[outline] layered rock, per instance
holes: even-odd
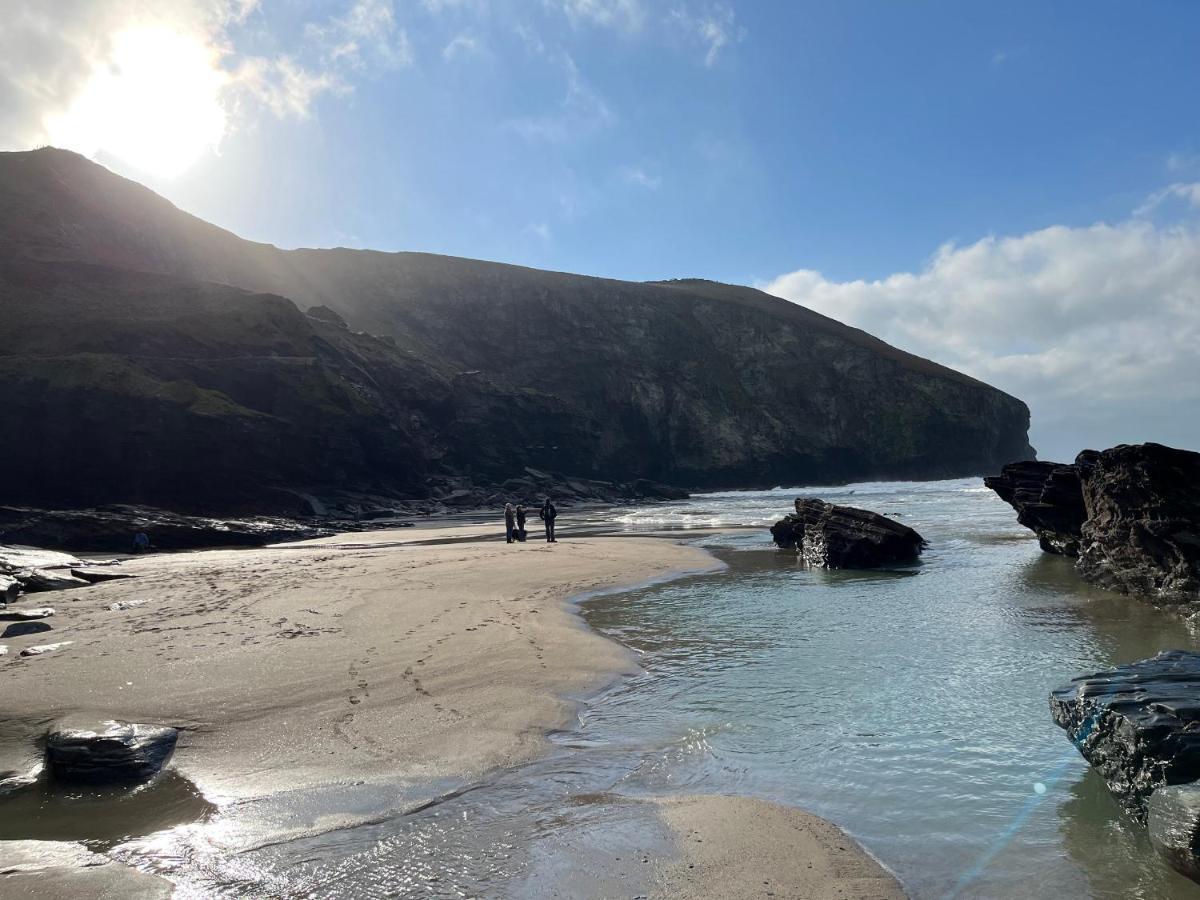
[[[1200,453],[1148,443],[1139,445],[1121,445],[1102,452],[1083,451],[1076,461],[1087,511],[1077,569],[1089,581],[1113,589],[1167,601],[1200,600]]]
[[[141,531],[150,537],[154,550],[178,550],[222,546],[256,546],[328,536],[332,530],[282,518],[217,518],[183,515],[159,509],[121,505],[100,508],[53,510],[0,506],[0,530],[8,541],[42,547],[66,547],[81,551],[130,552],[133,548],[133,537]],[[67,557],[53,562],[62,576],[84,584],[123,576],[116,572],[101,572],[87,568],[77,559]],[[4,561],[4,548],[0,548],[0,564]]]
[[[1073,464],[1022,462],[1004,466],[1000,475],[984,478],[985,484],[1018,511],[1018,521],[1035,531],[1044,550],[1077,558],[1076,568],[1086,580],[1111,589],[1165,601],[1200,601],[1200,453],[1147,443],[1138,445],[1122,445],[1103,451],[1083,450]]]
[[[1074,679],[1050,694],[1050,709],[1055,722],[1065,730],[1081,754],[1101,775],[1116,798],[1138,821],[1146,822],[1148,798],[1160,787],[1200,780],[1200,653],[1172,650],[1154,657]]]
[[[61,723],[46,737],[46,756],[48,767],[57,780],[67,783],[97,784],[110,783],[139,783],[150,779],[162,769],[174,751],[178,736],[177,730],[166,726],[124,723],[113,721],[90,723],[72,721]]]
[[[797,550],[806,565],[818,568],[873,568],[916,561],[927,542],[913,529],[872,511],[832,504],[813,498],[796,498],[795,503],[796,512],[777,522],[771,529],[772,538],[780,548]]]
[[[1019,522],[1036,533],[1043,551],[1073,557],[1078,557],[1082,526],[1087,516],[1078,471],[1074,465],[1032,460],[1011,463],[1002,467],[1000,475],[986,477],[983,483],[1017,511]]]

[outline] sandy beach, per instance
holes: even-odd
[[[173,766],[218,805],[349,783],[387,783],[476,778],[533,759],[545,750],[547,732],[572,726],[580,700],[637,665],[629,651],[586,628],[567,598],[717,566],[704,550],[657,537],[587,537],[507,546],[488,528],[386,530],[260,549],[153,555],[126,561],[119,569],[137,577],[38,597],[56,607],[52,632],[11,639],[0,669],[6,732],[0,744],[0,770],[27,772],[41,759],[37,741],[50,723],[67,715],[166,724],[183,729]],[[840,831],[795,811],[734,797],[665,802],[661,820],[680,837],[679,861],[664,860],[657,885],[663,896],[721,896],[751,876],[776,883],[761,896],[903,896],[895,882]],[[59,651],[28,659],[17,656],[22,647],[71,640]],[[27,851],[24,871],[0,882],[0,892],[31,884]],[[704,845],[684,838],[690,832],[717,828]]]

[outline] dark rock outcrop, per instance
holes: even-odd
[[[1200,453],[1149,443],[1138,445],[1121,445],[1102,452],[1084,451],[1076,460],[1087,511],[1077,569],[1089,581],[1112,589],[1166,601],[1200,600]]]
[[[48,766],[55,779],[65,783],[95,784],[112,783],[139,783],[150,779],[162,769],[174,751],[178,736],[177,730],[166,726],[122,723],[114,721],[93,723],[67,722],[59,724],[46,738],[46,757]]]
[[[130,502],[208,515],[306,515],[300,497],[359,491],[398,501],[430,500],[432,479],[462,476],[484,494],[533,469],[622,486],[644,478],[678,490],[890,477],[927,478],[977,474],[1030,455],[1027,406],[1001,391],[800,306],[753,289],[698,280],[634,283],[424,254],[344,250],[284,250],[247,241],[181,212],[162,198],[72,153],[49,149],[0,155],[0,406],[22,426],[20,440],[0,442],[0,497],[12,504],[68,509]]]
[[[1108,588],[1167,602],[1200,600],[1200,453],[1149,443],[1137,445],[1122,445],[1103,451],[1084,450],[1072,465],[1046,462],[1021,462],[1004,466],[1001,475],[985,478],[984,483],[1018,511],[1018,521],[1035,531],[1044,550],[1077,558],[1076,568],[1086,580]]]
[[[818,499],[796,498],[795,503],[796,512],[777,522],[771,529],[772,538],[780,548],[797,550],[806,565],[819,568],[873,568],[916,561],[927,542],[914,529],[870,511],[827,503]]]
[[[1176,870],[1195,881],[1200,882],[1200,784],[1192,783],[1159,788],[1151,795],[1148,806],[1148,819],[1147,823],[1149,840],[1159,854]]]
[[[274,518],[221,519],[182,515],[158,509],[122,505],[91,509],[47,510],[0,506],[0,530],[7,541],[41,547],[59,547],[91,551],[130,552],[134,535],[144,531],[150,538],[155,550],[178,550],[220,546],[254,546],[328,536],[331,530],[289,520]],[[82,571],[80,561],[74,559],[68,570],[57,570],[63,575],[86,583],[113,577],[122,577],[120,573],[90,570],[88,575],[74,576],[73,571]]]
[[[1055,723],[1064,729],[1081,754],[1104,778],[1111,792],[1134,817],[1145,823],[1148,797],[1160,787],[1200,780],[1200,652],[1166,651],[1155,657],[1075,679],[1050,693],[1050,709]]]
[[[1078,557],[1081,531],[1086,514],[1078,472],[1074,465],[1032,460],[1011,463],[1003,467],[1000,475],[985,477],[984,484],[1017,510],[1019,522],[1037,533],[1042,550],[1071,557]]]

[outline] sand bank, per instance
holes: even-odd
[[[0,768],[20,770],[36,760],[35,738],[49,721],[74,712],[184,728],[175,766],[210,795],[241,797],[338,781],[389,778],[467,777],[527,760],[541,750],[546,731],[571,724],[577,698],[634,665],[622,649],[587,629],[564,600],[574,594],[714,565],[700,549],[654,539],[596,538],[510,545],[494,540],[424,546],[413,541],[476,534],[478,529],[402,529],[258,549],[146,556],[122,565],[135,578],[46,595],[59,610],[48,633],[7,640],[11,652],[0,667],[0,710],[18,725],[4,738]],[[21,660],[20,649],[52,640],[74,642],[57,653]]]
[[[716,566],[701,549],[653,537],[577,538],[510,546],[494,538],[495,529],[467,528],[378,531],[254,550],[210,551],[138,558],[120,568],[138,577],[45,596],[57,608],[52,633],[9,639],[11,654],[0,661],[0,709],[10,726],[0,745],[0,769],[26,770],[38,762],[37,738],[53,720],[72,713],[184,728],[174,766],[212,798],[227,801],[362,782],[370,785],[445,778],[468,779],[530,760],[544,751],[547,731],[572,725],[579,699],[637,664],[626,650],[586,628],[566,599],[572,596]],[[903,897],[895,882],[838,829],[802,812],[742,798],[707,797],[664,801],[647,809],[675,849],[657,855],[653,878],[605,879],[607,889],[643,885],[656,897],[750,896],[783,896]],[[15,656],[25,645],[72,640],[60,651],[28,659]],[[77,877],[65,870],[52,873],[69,889]],[[105,866],[104,879],[120,874]]]

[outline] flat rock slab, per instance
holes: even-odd
[[[1200,653],[1172,650],[1158,656],[1078,678],[1050,693],[1050,709],[1055,722],[1065,730],[1079,751],[1105,780],[1111,792],[1134,817],[1145,823],[1149,796],[1164,786],[1200,780]]]
[[[29,593],[68,589],[80,587],[87,587],[90,583],[80,578],[75,577],[66,571],[42,569],[15,571],[14,576],[20,583],[23,590]]]
[[[178,736],[178,730],[167,726],[125,723],[110,720],[96,723],[64,722],[51,731],[46,742],[47,764],[55,778],[65,783],[139,783],[150,779],[162,769],[174,751]]]
[[[1195,881],[1200,882],[1200,783],[1158,788],[1151,796],[1148,805],[1148,832],[1150,841],[1160,855],[1176,870]]]
[[[6,609],[0,616],[0,620],[18,621],[25,620],[34,620],[47,618],[55,615],[55,609],[51,607],[37,607],[33,608],[14,608]]]
[[[27,547],[0,546],[0,570],[13,569],[67,568],[85,565],[82,561],[72,555],[60,552]]]
[[[49,623],[34,621],[28,622],[15,622],[7,626],[1,634],[0,632],[0,638],[12,638],[47,632],[51,630]]]
[[[50,644],[32,646],[22,650],[19,656],[26,657],[32,657],[42,655],[46,653],[57,651],[74,643],[74,641],[64,641]]]
[[[72,568],[69,573],[74,577],[85,581],[91,584],[109,581],[137,577],[131,573],[121,572],[113,569],[77,568]]]
[[[805,564],[811,567],[836,569],[874,568],[882,566],[915,562],[927,543],[916,530],[871,511],[827,503],[818,499],[796,498],[795,504],[796,513],[777,522],[771,529],[772,538],[778,546],[785,549],[797,549]]]

